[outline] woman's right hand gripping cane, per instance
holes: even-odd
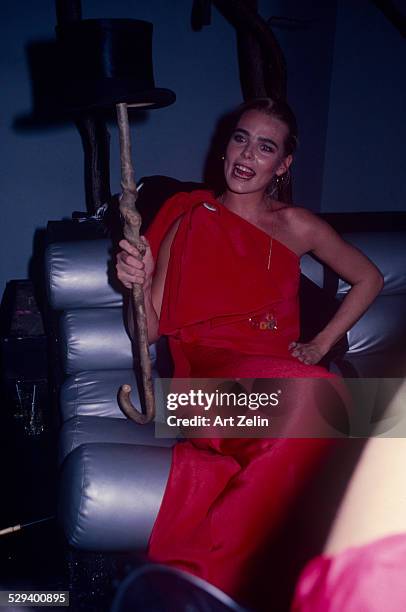
[[[126,288],[131,289],[134,282],[135,283],[143,286],[144,299],[148,328],[148,338],[150,343],[155,342],[158,338],[158,317],[152,301],[152,282],[154,274],[155,264],[149,243],[143,235],[141,238],[147,248],[142,259],[137,248],[130,244],[127,240],[123,239],[119,242],[120,251],[118,252],[116,260],[116,269],[118,278]],[[130,299],[128,313],[128,326],[131,337],[134,338],[134,318],[133,313],[132,302]]]
[[[116,268],[118,278],[126,288],[131,288],[134,282],[143,286],[144,297],[148,326],[148,335],[150,344],[154,342],[159,338],[158,330],[164,291],[165,281],[168,268],[172,243],[179,226],[181,219],[179,218],[174,222],[161,242],[155,264],[148,240],[143,235],[141,238],[146,246],[146,251],[141,262],[137,257],[140,252],[125,239],[120,241],[119,245],[122,250],[118,252]],[[130,308],[128,320],[130,333],[133,338],[133,316]]]
[[[119,242],[120,250],[117,255],[117,261],[116,265],[117,275],[119,279],[125,287],[130,289],[133,283],[143,285],[144,293],[151,289],[152,281],[155,265],[150,246],[146,238],[142,235],[141,240],[145,243],[146,249],[144,256],[141,261],[138,249],[130,244],[127,240],[123,239]]]

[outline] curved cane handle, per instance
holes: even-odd
[[[148,412],[148,405],[147,408],[147,412],[148,413],[144,414],[138,411],[133,405],[130,398],[131,386],[127,384],[125,384],[120,387],[118,399],[121,408],[128,418],[134,421],[139,424],[146,424],[150,422],[154,419],[154,414],[149,410]]]

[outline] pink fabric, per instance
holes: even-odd
[[[291,612],[404,612],[406,608],[406,534],[385,537],[365,545],[348,549],[334,556],[320,556],[310,562],[304,570],[298,582]]]

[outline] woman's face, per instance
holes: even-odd
[[[284,145],[288,132],[288,126],[280,120],[256,110],[251,110],[244,113],[240,119],[231,137],[226,150],[224,165],[224,172],[227,185],[229,190],[236,193],[250,193],[265,192],[273,177],[285,173],[293,160],[291,155],[285,156]]]

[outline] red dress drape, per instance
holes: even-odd
[[[298,285],[300,269],[297,255],[277,240],[273,240],[270,260],[271,239],[266,233],[227,209],[208,191],[195,191],[190,194],[179,193],[165,203],[147,234],[155,259],[163,238],[176,219],[181,219],[171,250],[160,319],[160,333],[168,336],[175,366],[175,377],[239,377],[244,378],[305,377],[330,378],[330,374],[321,367],[304,365],[290,355],[287,345],[299,335]],[[266,568],[260,566],[257,553],[282,523],[288,509],[329,448],[331,442],[321,439],[212,439],[180,441],[174,448],[171,472],[160,511],[154,526],[149,545],[150,558],[191,572],[207,580],[238,599],[253,591],[256,579],[264,580]],[[263,320],[269,312],[277,320],[277,329],[262,329],[251,322]]]

